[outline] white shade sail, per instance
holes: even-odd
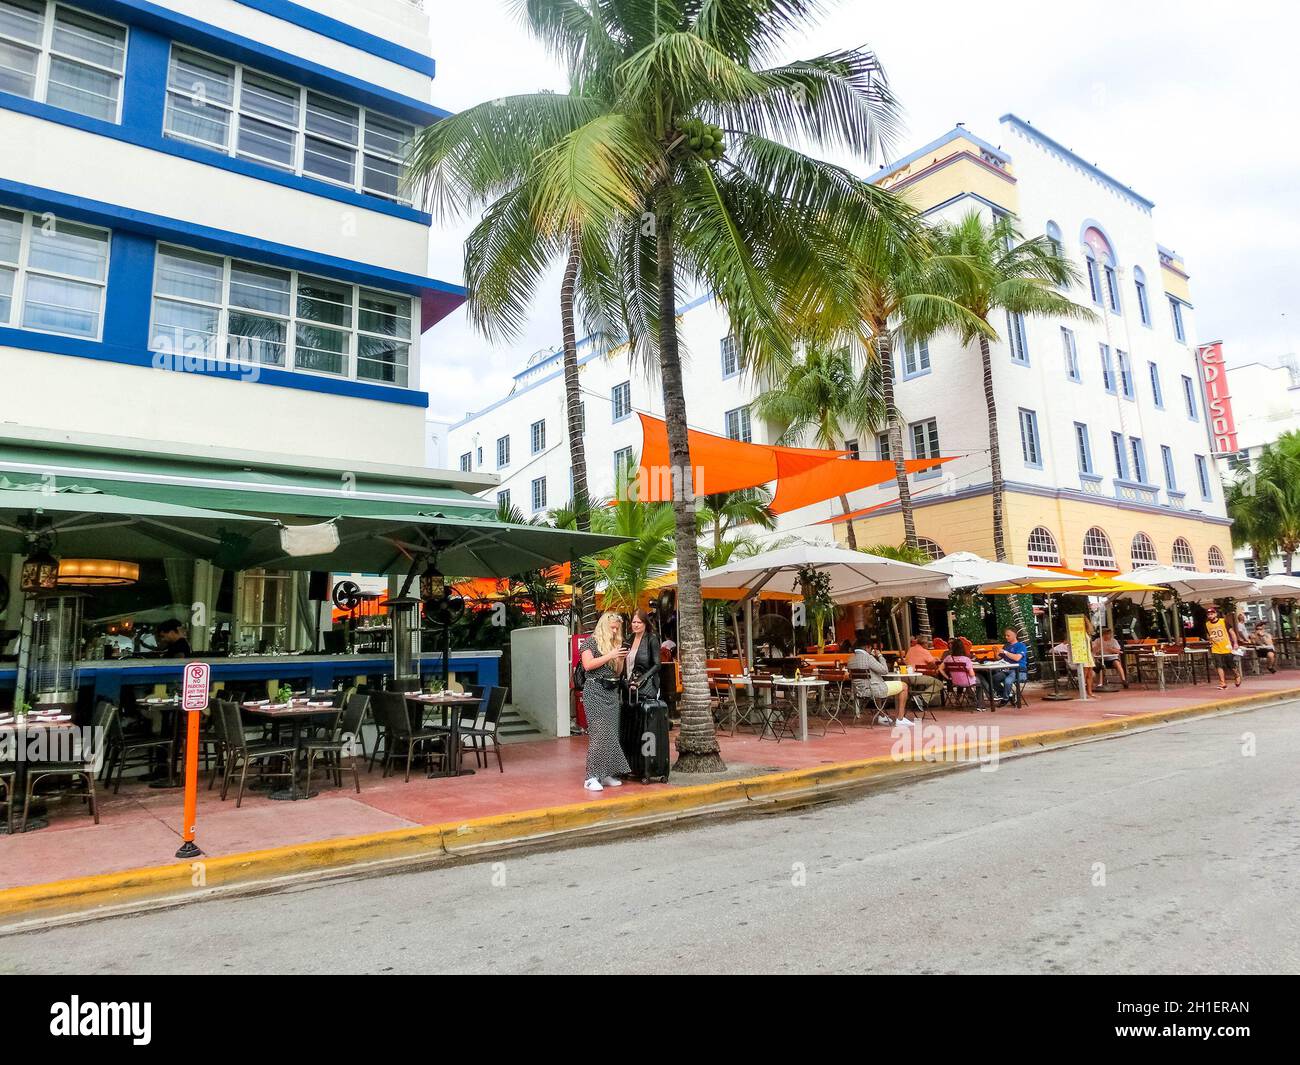
[[[800,594],[798,575],[801,569],[811,567],[830,575],[832,597],[838,602],[855,602],[890,597],[932,596],[944,599],[949,593],[948,577],[931,569],[870,554],[822,544],[803,544],[767,552],[706,572],[701,579],[702,587],[743,588],[756,594],[760,589]]]
[[[1145,584],[1163,586],[1189,601],[1201,601],[1224,597],[1241,598],[1252,598],[1256,588],[1255,581],[1233,574],[1216,574],[1185,570],[1170,566],[1150,566],[1137,568],[1119,579]]]

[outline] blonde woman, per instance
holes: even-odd
[[[619,717],[621,702],[621,682],[628,650],[624,644],[623,622],[619,614],[607,611],[600,618],[592,635],[583,643],[581,659],[584,671],[583,701],[588,721],[588,743],[585,788],[590,791],[602,791],[606,787],[619,787],[623,782],[618,778],[632,772],[619,742]]]

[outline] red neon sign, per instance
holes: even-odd
[[[1238,451],[1238,436],[1226,373],[1221,342],[1198,347],[1197,351],[1214,448],[1216,454],[1232,454]]]

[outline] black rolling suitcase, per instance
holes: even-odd
[[[637,702],[625,704],[622,709],[623,718],[620,731],[621,744],[634,778],[640,778],[644,784],[653,781],[668,782],[670,766],[669,714],[667,704],[660,699],[643,699]]]

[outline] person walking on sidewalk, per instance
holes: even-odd
[[[583,700],[588,722],[588,745],[584,786],[588,791],[602,791],[606,787],[622,786],[621,776],[630,774],[631,770],[619,742],[619,721],[623,670],[629,649],[623,645],[623,625],[621,615],[607,611],[600,618],[592,635],[583,644],[581,658],[584,673]]]
[[[1239,687],[1241,683],[1239,660],[1236,654],[1237,640],[1235,631],[1219,613],[1217,607],[1212,604],[1206,607],[1206,636],[1211,645],[1210,652],[1219,677],[1219,690],[1225,690],[1227,686],[1226,673],[1232,671],[1234,678],[1234,685]]]

